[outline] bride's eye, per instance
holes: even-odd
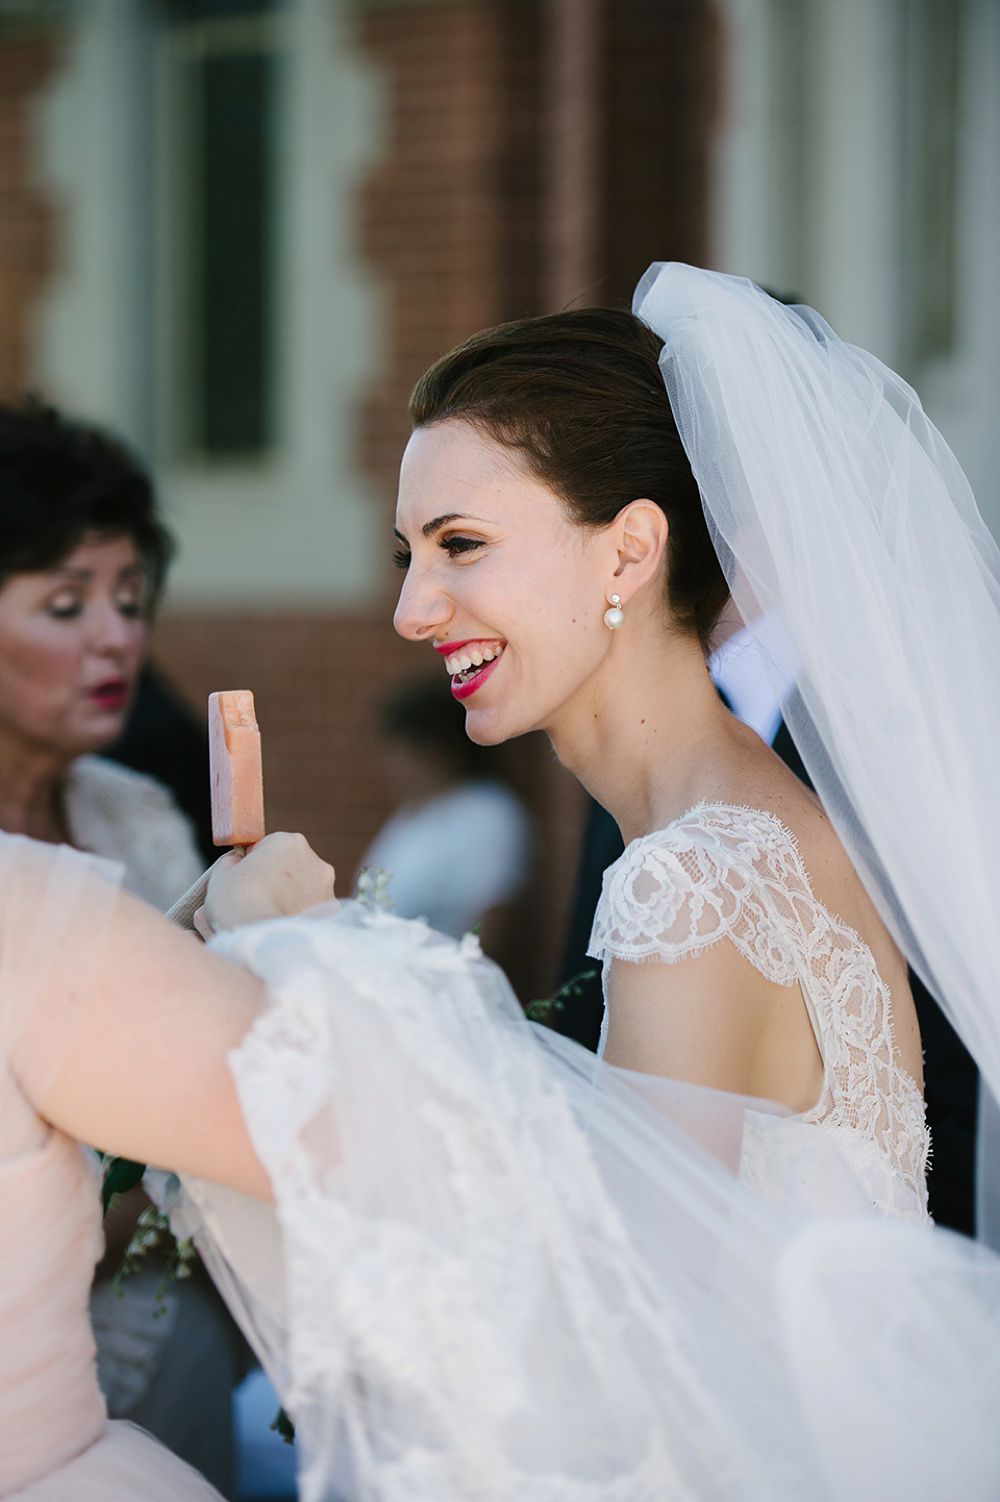
[[[471,552],[484,546],[484,540],[470,537],[453,535],[440,539],[439,545],[448,553],[450,557],[454,557]]]
[[[411,559],[411,552],[407,549],[398,549],[392,553],[392,562],[399,569],[406,570],[409,566]]]

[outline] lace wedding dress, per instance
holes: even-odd
[[[792,1192],[802,1205],[826,1214],[857,1207],[859,1193],[884,1214],[920,1221],[928,1219],[926,1177],[929,1143],[920,1088],[897,1062],[893,1045],[891,999],[868,945],[817,900],[791,832],[771,813],[747,808],[702,804],[664,830],[634,841],[607,874],[589,952],[604,963],[606,1009],[600,1049],[607,1031],[609,960],[675,962],[728,939],[769,982],[800,987],[823,1063],[821,1096],[809,1111],[782,1116],[747,1110],[739,1171],[742,1180],[770,1198],[785,1201]],[[847,1174],[817,1173],[809,1152],[814,1127],[843,1155]]]
[[[886,993],[867,948],[816,902],[790,836],[768,813],[702,807],[664,833],[633,844],[611,874],[595,933],[603,952],[676,952],[728,938],[788,985],[806,976],[826,1069],[821,1100],[801,1117],[735,1096],[620,1071],[526,1020],[501,976],[470,939],[460,942],[357,904],[239,930],[212,943],[265,978],[273,1001],[231,1060],[246,1118],[277,1195],[277,1215],[201,1183],[187,1185],[204,1222],[199,1241],[298,1424],[302,1497],[419,1502],[687,1502],[909,1497],[994,1497],[1000,1484],[1000,1458],[981,1442],[1000,1377],[996,1265],[928,1225],[919,1175],[927,1147],[917,1089],[893,1061]]]

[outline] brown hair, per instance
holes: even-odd
[[[150,610],[160,594],[173,551],[173,539],[159,515],[151,480],[137,458],[118,440],[98,428],[66,418],[57,410],[26,396],[19,404],[0,405],[0,585],[14,574],[49,570],[68,556],[89,532],[131,538],[146,573]]]
[[[729,591],[709,534],[698,489],[677,431],[657,362],[663,341],[631,313],[607,309],[580,309],[502,325],[479,333],[437,361],[416,384],[409,407],[413,426],[421,427],[449,419],[462,419],[521,455],[529,470],[564,500],[573,519],[585,526],[604,527],[633,499],[652,499],[668,520],[667,601],[679,627],[707,645]]]

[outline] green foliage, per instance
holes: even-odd
[[[553,1026],[558,1013],[564,1010],[568,1000],[581,995],[583,983],[592,980],[598,973],[596,969],[589,969],[577,973],[571,977],[548,998],[529,1002],[524,1009],[528,1020],[547,1026]]]
[[[283,1407],[281,1408],[270,1425],[270,1429],[278,1433],[287,1444],[295,1444],[295,1428]]]
[[[171,1281],[190,1278],[196,1255],[191,1239],[179,1242],[172,1237],[167,1216],[155,1206],[148,1206],[140,1215],[134,1232],[125,1250],[122,1261],[113,1278],[113,1286],[120,1293],[123,1279],[138,1269],[149,1252],[164,1245],[170,1247],[155,1292],[153,1317],[157,1318],[166,1312],[165,1293]]]
[[[167,1214],[150,1204],[141,1213],[112,1281],[117,1293],[122,1293],[122,1280],[138,1269],[149,1252],[158,1248],[169,1248],[156,1289],[153,1312],[154,1319],[166,1312],[164,1298],[166,1290],[172,1280],[182,1280],[191,1276],[196,1254],[193,1244],[189,1239],[178,1243],[172,1235]],[[126,1158],[105,1156],[102,1195],[104,1215],[108,1214],[123,1194],[141,1184],[147,1166]]]
[[[120,1196],[141,1183],[146,1165],[121,1157],[111,1157],[104,1160],[104,1176],[102,1192],[103,1212],[106,1215]]]

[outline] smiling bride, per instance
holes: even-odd
[[[301,1428],[307,1496],[598,1500],[994,1497],[1000,1457],[986,1437],[1000,1389],[1000,1266],[991,1255],[929,1226],[920,1041],[902,948],[943,995],[988,1072],[1000,1084],[1000,1016],[994,1003],[997,807],[982,785],[1000,702],[1000,561],[955,462],[903,383],[805,309],[786,309],[747,282],[672,264],[650,269],[632,313],[586,309],[487,330],[444,357],[416,386],[395,524],[404,579],[394,621],[401,634],[443,657],[471,739],[488,745],[537,729],[621,827],[627,850],[606,875],[590,949],[603,963],[606,1011],[602,1061],[525,1023],[501,980],[475,953],[382,914],[347,909],[335,922],[219,935],[217,951],[252,967],[283,1001],[264,1016],[232,1064],[251,1131],[276,1191],[287,1262],[286,1307],[258,1307],[258,1330],[289,1326],[273,1352]],[[744,615],[786,635],[801,666],[787,714],[821,798],[815,798],[717,697],[705,655],[729,592]],[[193,1188],[214,1228],[219,1277],[239,1276],[239,1224],[210,1191]],[[239,918],[238,869],[217,883],[218,929]],[[969,643],[991,694],[967,697]]]

